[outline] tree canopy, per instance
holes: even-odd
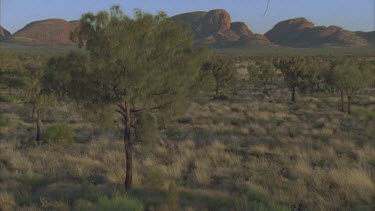
[[[156,15],[147,14],[139,10],[135,10],[134,18],[125,15],[118,6],[113,6],[109,12],[103,11],[96,14],[87,13],[82,16],[80,29],[74,32],[72,38],[79,42],[79,46],[87,48],[88,55],[76,54],[70,54],[66,56],[52,59],[49,64],[51,70],[48,76],[50,86],[56,88],[60,93],[70,97],[86,105],[109,107],[116,107],[124,125],[124,139],[127,163],[125,184],[127,188],[131,188],[132,151],[133,139],[131,135],[137,112],[148,112],[163,109],[175,110],[186,106],[195,94],[201,67],[208,55],[209,51],[205,49],[193,48],[192,32],[189,27],[181,23],[173,22],[164,12],[160,12]]]

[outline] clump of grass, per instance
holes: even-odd
[[[336,169],[331,172],[331,177],[334,183],[338,184],[342,192],[349,201],[353,202],[360,201],[369,205],[373,202],[373,198],[375,194],[375,184],[372,180],[369,174],[364,171],[360,169],[352,169],[347,168],[343,169]]]

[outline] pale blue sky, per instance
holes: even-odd
[[[13,32],[17,31],[29,23],[33,21],[51,18],[62,18],[68,20],[75,20],[80,18],[81,14],[88,12],[96,12],[102,10],[106,10],[112,5],[117,4],[121,5],[123,10],[128,14],[132,14],[133,8],[139,8],[146,12],[154,13],[161,10],[165,11],[170,16],[186,12],[195,11],[205,11],[218,8],[226,9],[231,15],[233,21],[242,21],[248,24],[251,30],[258,33],[264,33],[270,29],[278,22],[282,20],[299,17],[305,17],[313,22],[317,25],[337,25],[350,30],[355,30],[370,31],[375,30],[375,0],[271,0],[269,10],[267,14],[263,15],[268,0],[0,0],[1,4],[0,15],[0,24],[5,28]]]

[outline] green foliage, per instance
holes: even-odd
[[[352,113],[350,107],[352,98],[362,89],[368,86],[374,82],[375,74],[373,70],[373,66],[369,65],[366,63],[361,62],[357,60],[345,59],[346,60],[336,61],[335,65],[333,65],[332,72],[330,75],[330,79],[332,80],[332,84],[340,91],[341,97],[344,93],[346,95],[348,102],[348,114]],[[342,97],[341,98],[341,105],[343,105],[343,101]],[[343,111],[343,106],[341,108]]]
[[[306,58],[302,57],[294,57],[292,58],[286,58],[282,59],[277,62],[275,62],[275,66],[281,70],[285,80],[289,88],[293,88],[302,86],[306,84],[309,77],[308,70],[308,62]]]
[[[215,82],[215,90],[216,96],[219,95],[220,89],[234,84],[236,77],[237,73],[237,69],[234,60],[224,57],[214,57],[209,61],[205,63],[202,67],[202,71],[206,74],[211,75]]]
[[[144,209],[143,204],[138,201],[127,196],[115,196],[111,198],[106,197],[100,198],[95,210],[98,211],[110,211],[108,210],[115,211],[143,211]]]
[[[9,126],[11,125],[11,121],[10,121],[9,117],[3,114],[1,114],[0,117],[0,127],[4,127]]]
[[[162,170],[156,167],[151,167],[147,169],[145,173],[142,181],[145,186],[151,188],[160,188],[164,186],[165,182],[165,178],[164,174]]]
[[[158,134],[158,130],[157,119],[155,115],[151,113],[147,112],[142,112],[136,122],[135,127],[135,133],[137,141],[140,141],[144,149],[148,150],[152,149],[156,140]]]
[[[163,13],[155,15],[145,14],[138,10],[135,11],[135,18],[133,19],[123,14],[119,7],[111,7],[111,12],[100,12],[96,15],[89,13],[82,15],[80,30],[76,32],[74,38],[84,45],[89,52],[89,57],[79,54],[70,54],[66,56],[53,59],[49,62],[50,72],[48,76],[51,86],[77,100],[88,104],[102,106],[119,103],[130,102],[133,110],[148,110],[154,108],[176,108],[180,106],[186,106],[185,102],[191,100],[193,87],[196,83],[201,65],[206,57],[207,51],[193,48],[192,43],[192,34],[189,28],[183,24],[174,22]]]
[[[52,126],[46,130],[45,134],[44,135],[44,139],[47,143],[66,144],[70,144],[74,142],[75,136],[75,132],[72,128],[65,124],[59,124]]]
[[[44,77],[44,70],[40,67],[30,67],[28,77],[27,75],[27,79],[24,80],[24,86],[22,87],[23,91],[23,97],[22,99],[25,104],[32,108],[36,110],[44,110],[50,106],[53,105],[54,100],[52,95],[49,95],[46,90],[43,83]]]
[[[274,61],[274,65],[279,69],[280,69],[284,77],[284,79],[288,87],[292,92],[292,100],[293,102],[297,101],[295,99],[296,89],[306,87],[307,84],[310,77],[309,72],[309,62],[307,58],[301,57],[295,57],[291,58],[284,58]]]
[[[341,90],[345,92],[347,96],[351,97],[358,93],[361,89],[371,84],[374,80],[374,74],[375,73],[371,72],[372,68],[366,65],[362,65],[358,61],[350,60],[346,60],[342,62],[335,65],[332,72],[333,82],[337,89]]]
[[[254,82],[254,81],[259,80],[265,85],[269,84],[275,78],[277,74],[277,70],[274,65],[274,64],[265,60],[260,60],[255,62],[255,65],[252,65],[247,68],[248,70],[250,80]]]

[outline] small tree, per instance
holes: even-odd
[[[304,86],[307,82],[308,77],[309,77],[308,73],[307,62],[305,58],[301,57],[297,57],[293,58],[286,58],[278,60],[273,64],[277,67],[277,68],[281,70],[284,77],[284,79],[288,86],[291,91],[292,97],[292,102],[295,103],[296,101],[296,89]]]
[[[345,93],[347,99],[347,111],[349,115],[351,112],[351,103],[354,96],[362,89],[366,87],[373,82],[373,72],[371,72],[371,67],[365,64],[361,64],[357,61],[352,60],[348,60],[340,64],[335,65],[333,71],[333,77],[334,83],[336,87],[339,91],[341,96],[341,108],[342,112],[344,111],[343,107],[344,107],[343,97]]]
[[[320,85],[324,82],[324,77],[326,73],[327,72],[328,72],[330,67],[330,63],[322,58],[318,57],[311,57],[307,59],[306,63],[307,67],[307,80],[304,88],[309,90],[310,91],[319,91],[321,87]]]
[[[25,78],[23,88],[23,97],[22,97],[24,104],[30,108],[32,112],[32,123],[36,123],[36,137],[35,139],[38,144],[41,140],[41,133],[42,115],[46,108],[50,106],[53,101],[52,96],[46,93],[43,82],[44,78],[44,69],[40,63],[35,66],[31,66],[27,67],[29,73],[27,77]],[[35,121],[33,120],[36,115]]]
[[[173,21],[162,12],[156,15],[144,14],[139,10],[135,10],[135,17],[131,18],[123,14],[118,6],[113,6],[109,12],[102,11],[97,14],[87,13],[83,15],[80,21],[81,27],[73,36],[74,40],[78,40],[80,45],[86,47],[89,56],[71,54],[65,57],[55,58],[50,61],[49,85],[79,102],[88,106],[107,107],[116,109],[123,123],[123,139],[125,147],[126,170],[125,187],[130,190],[132,184],[132,167],[134,138],[132,136],[136,120],[136,112],[156,112],[162,109],[169,109],[175,111],[185,107],[195,94],[195,88],[202,65],[207,56],[207,51],[193,48],[192,33],[188,26]]]
[[[234,81],[236,77],[237,71],[236,66],[234,61],[230,59],[222,57],[217,57],[213,58],[202,66],[202,71],[206,72],[212,76],[215,82],[215,93],[216,97],[218,96],[220,91],[222,88],[232,84]]]
[[[267,93],[267,86],[273,81],[277,74],[277,70],[273,63],[268,61],[258,60],[260,61],[256,61],[254,65],[251,65],[247,67],[248,75],[249,73],[249,78],[251,82],[257,81],[261,82],[264,88],[264,93]]]

